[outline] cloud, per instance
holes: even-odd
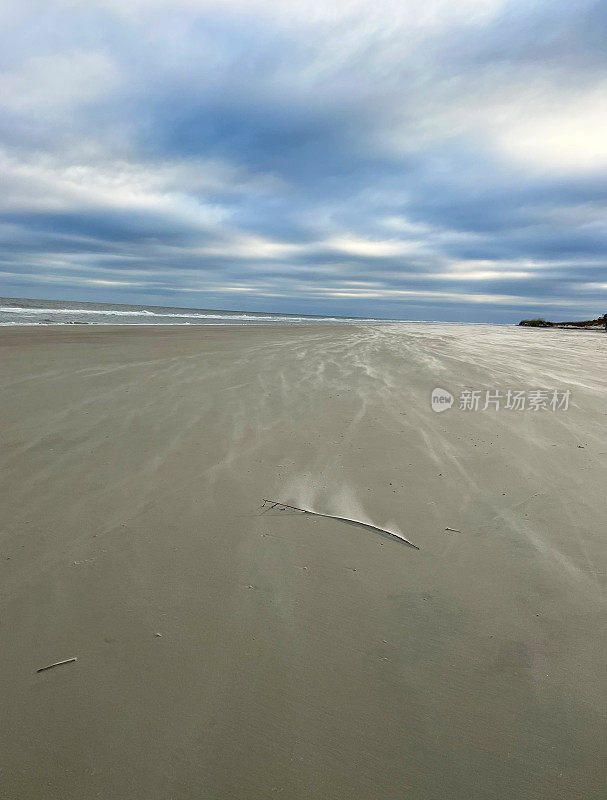
[[[68,294],[86,299],[172,303],[185,297],[190,305],[224,307],[245,302],[250,309],[386,316],[514,320],[534,306],[546,313],[586,316],[607,302],[607,183],[606,51],[600,33],[607,19],[604,4],[582,0],[573,8],[564,0],[478,0],[414,2],[343,0],[335,3],[252,0],[97,0],[76,8],[63,0],[9,2],[0,9],[0,164],[4,188],[0,200],[0,291],[7,295]]]
[[[527,103],[522,113],[509,125],[496,134],[496,142],[506,155],[536,170],[548,170],[563,174],[584,172],[593,173],[607,170],[607,80],[594,86],[587,92],[570,92],[571,96],[558,95],[549,101],[539,97],[532,103]]]
[[[109,57],[102,52],[86,52],[76,50],[70,53],[39,56],[33,55],[16,69],[6,71],[0,74],[0,95],[5,109],[23,113],[28,112],[35,115],[59,111],[64,112],[66,108],[77,104],[90,102],[110,92],[117,80],[115,68]]]
[[[415,252],[423,245],[416,241],[408,241],[400,239],[380,240],[365,239],[351,235],[341,235],[324,242],[326,247],[339,253],[355,256],[380,259],[385,257],[404,256]]]

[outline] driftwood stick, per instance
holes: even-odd
[[[73,657],[71,658],[56,662],[38,669],[35,671],[38,673],[51,669],[58,666],[78,661],[77,657]]]
[[[303,513],[314,513],[316,512],[311,512],[307,510],[289,505],[284,503],[279,502],[270,500],[264,500],[263,503],[272,503],[270,510],[277,506],[281,506],[281,507],[299,511]]]
[[[365,528],[366,529],[381,533],[397,540],[419,550],[419,547],[401,535],[355,519],[317,512],[311,510],[293,506],[279,501],[269,500],[264,499],[263,503],[272,503],[271,509],[277,506],[283,509],[291,509],[306,514],[332,519]]]

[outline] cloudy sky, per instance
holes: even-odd
[[[423,319],[507,321],[538,315],[561,319],[587,318],[607,311],[607,3],[582,0],[206,0],[5,0],[0,6],[0,294],[8,296]]]

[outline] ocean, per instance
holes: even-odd
[[[155,306],[43,300],[6,298],[0,298],[0,325],[47,325],[70,324],[113,325],[247,325],[276,324],[292,325],[334,323],[385,322],[389,320],[283,314]]]

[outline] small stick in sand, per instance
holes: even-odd
[[[458,529],[454,529],[450,527],[446,527],[445,530],[445,531],[456,532],[460,532],[462,531]]]
[[[37,669],[36,672],[39,673],[53,668],[62,665],[78,661],[77,657],[73,657],[68,659],[67,659],[53,663],[44,667]]]

